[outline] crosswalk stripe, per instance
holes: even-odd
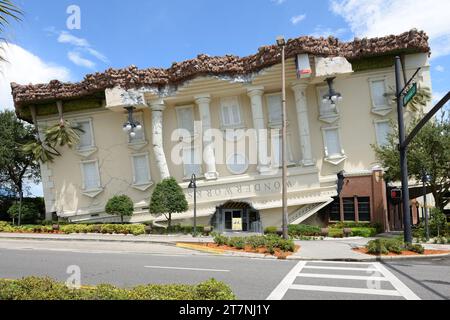
[[[282,300],[283,298],[286,294],[292,284],[295,280],[297,276],[302,270],[306,264],[306,262],[299,262],[286,276],[280,283],[273,291],[266,300]]]
[[[373,265],[373,263],[357,262],[353,262],[335,261],[308,261],[308,263],[321,264],[328,264],[345,265],[371,265],[369,266]]]
[[[362,268],[344,267],[335,267],[317,266],[305,266],[304,269],[313,269],[332,270],[338,270],[357,271],[371,271],[375,272],[380,270],[377,269],[375,268]]]
[[[390,282],[394,287],[405,299],[410,300],[422,300],[411,290],[393,274],[386,268],[380,263],[374,263],[374,265],[384,277],[388,278]]]
[[[307,291],[333,292],[338,293],[362,294],[371,295],[394,296],[402,296],[398,291],[394,290],[361,289],[361,288],[337,287],[324,286],[302,285],[292,285],[290,288],[294,290]]]
[[[368,280],[375,281],[379,281],[386,282],[390,281],[386,278],[382,277],[361,276],[341,275],[320,274],[302,273],[301,273],[296,277],[309,278],[329,279],[333,279],[354,280],[361,280],[368,281]]]

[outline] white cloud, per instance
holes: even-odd
[[[445,70],[445,68],[441,65],[437,65],[435,68],[436,71],[440,72],[444,72]]]
[[[294,25],[296,25],[302,21],[306,18],[306,14],[300,14],[302,15],[298,15],[291,18],[291,23]]]
[[[91,69],[95,67],[95,63],[92,61],[81,56],[81,51],[85,52],[99,60],[105,63],[109,62],[108,58],[103,54],[96,50],[92,47],[88,40],[74,36],[74,35],[66,31],[62,31],[58,33],[54,28],[51,27],[46,29],[50,33],[58,35],[57,42],[64,44],[68,44],[76,48],[68,52],[68,58],[74,63],[79,66],[86,67]]]
[[[286,2],[286,0],[271,0],[271,2],[276,3],[274,4],[280,5]]]
[[[62,66],[57,65],[44,61],[39,57],[19,46],[14,44],[3,44],[1,47],[2,53],[7,60],[7,62],[0,62],[0,110],[7,108],[13,108],[13,102],[11,94],[10,83],[14,82],[22,84],[37,83],[46,83],[54,79],[57,79],[63,81],[70,81],[71,77],[70,70]]]
[[[85,67],[91,69],[95,67],[95,63],[92,61],[88,59],[82,57],[80,52],[76,51],[69,51],[68,53],[68,57],[70,61],[79,66]]]
[[[56,40],[60,43],[65,43],[73,45],[79,47],[90,47],[90,46],[89,42],[85,39],[77,37],[65,31],[62,31],[59,35],[58,40]]]
[[[324,27],[321,25],[317,25],[319,26],[316,26],[314,31],[311,35],[311,36],[316,37],[322,37],[326,38],[330,36],[339,37],[346,33],[348,31],[346,28],[342,28],[334,29]]]
[[[331,9],[334,13],[343,17],[349,25],[354,34],[359,37],[375,37],[401,33],[409,30],[415,28],[426,31],[430,38],[430,42],[433,54],[432,58],[450,54],[450,23],[448,23],[448,12],[450,12],[450,1],[446,0],[410,0],[406,2],[403,0],[370,0],[365,1],[357,0],[331,0],[330,5]]]

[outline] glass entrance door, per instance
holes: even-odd
[[[224,213],[224,217],[225,223],[224,223],[226,232],[227,231],[233,231],[233,219],[241,219],[242,221],[242,225],[244,228],[243,210],[224,210],[223,215]],[[244,230],[238,230],[241,231],[246,231]]]

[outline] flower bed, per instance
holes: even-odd
[[[135,287],[131,289],[124,289],[109,285],[101,285],[94,287],[85,287],[78,289],[70,289],[64,284],[53,280],[49,278],[29,277],[19,280],[0,280],[0,300],[234,300],[235,296],[228,285],[213,279],[196,285],[144,285]]]
[[[369,242],[365,248],[359,248],[353,249],[360,253],[381,256],[409,256],[445,254],[450,253],[450,251],[436,250],[426,250],[422,245],[418,244],[407,244],[400,240],[396,239],[377,239]]]
[[[282,259],[298,251],[300,247],[295,245],[295,243],[291,240],[285,240],[278,236],[274,235],[243,237],[228,237],[221,235],[215,235],[214,239],[214,243],[201,244],[206,247],[214,248],[226,251],[238,251],[252,253],[269,254]]]

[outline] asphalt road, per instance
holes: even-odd
[[[73,266],[79,267],[82,285],[91,285],[109,283],[124,287],[150,283],[180,283],[193,284],[213,278],[228,283],[239,299],[253,300],[276,299],[291,300],[326,299],[330,300],[343,299],[357,300],[362,299],[450,299],[450,259],[418,260],[409,260],[378,264],[333,263],[286,261],[225,257],[197,253],[189,250],[161,245],[112,244],[91,242],[62,242],[11,240],[1,240],[0,245],[0,278],[16,279],[26,276],[48,276],[65,282],[70,275],[66,271],[73,271]]]

